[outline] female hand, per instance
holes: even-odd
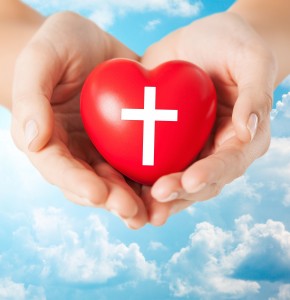
[[[252,162],[265,153],[268,148],[270,140],[270,120],[269,115],[272,105],[272,94],[276,77],[276,60],[264,40],[236,13],[226,12],[199,20],[170,34],[159,42],[149,48],[142,60],[143,64],[150,69],[168,60],[179,59],[189,61],[199,66],[209,74],[213,81],[218,94],[218,107],[216,123],[212,135],[197,161],[183,172],[168,175],[161,178],[153,185],[150,196],[150,188],[147,192],[147,200],[150,205],[150,220],[157,225],[163,223],[171,213],[178,212],[195,202],[209,199],[219,194],[224,185],[241,176]]]
[[[88,20],[76,14],[67,12],[56,14],[48,18],[19,56],[16,65],[13,89],[12,124],[12,135],[17,146],[26,153],[31,161],[44,177],[49,182],[61,188],[67,198],[79,204],[105,208],[117,214],[132,228],[139,228],[147,222],[147,213],[143,202],[140,197],[141,193],[141,187],[134,183],[128,184],[122,176],[103,160],[91,143],[82,125],[79,108],[79,96],[82,85],[90,71],[98,64],[105,60],[116,57],[125,57],[133,59],[138,59],[137,55]]]

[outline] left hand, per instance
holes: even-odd
[[[140,185],[126,181],[124,177],[107,163],[93,146],[84,130],[80,114],[79,101],[80,91],[84,81],[92,69],[105,60],[117,57],[124,57],[137,60],[138,56],[111,36],[103,31],[90,21],[74,13],[64,12],[49,16],[21,53],[16,63],[13,89],[12,122],[12,133],[15,143],[26,155],[46,180],[60,188],[68,199],[82,205],[103,208],[119,215],[128,226],[136,229],[145,225],[147,221],[147,214],[142,197]]]

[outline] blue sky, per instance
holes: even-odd
[[[290,299],[290,128],[290,80],[285,80],[275,93],[275,101],[272,114],[272,142],[269,152],[250,167],[246,174],[225,188],[217,198],[211,201],[196,204],[189,209],[171,218],[165,226],[158,228],[148,226],[138,231],[130,231],[114,216],[101,210],[79,207],[67,201],[58,190],[44,181],[22,153],[14,146],[9,133],[10,115],[4,108],[0,109],[0,186],[0,299],[10,300],[81,299],[252,299],[285,300]],[[172,30],[211,13],[225,10],[233,1],[187,1],[139,1],[88,1],[52,1],[26,0],[45,15],[64,9],[75,10],[94,20],[99,20],[102,26],[140,54],[153,42]]]

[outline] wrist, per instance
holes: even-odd
[[[290,42],[290,2],[287,0],[276,1],[268,0],[239,0],[228,11],[238,15],[254,29],[260,36],[271,50],[276,60],[278,68],[276,83],[277,84],[283,80],[290,72],[290,62],[289,58]]]

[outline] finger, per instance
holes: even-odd
[[[46,145],[51,137],[53,130],[53,114],[50,103],[54,87],[57,83],[62,73],[61,64],[52,46],[40,39],[36,36],[28,46],[23,51],[20,55],[16,63],[14,75],[12,102],[12,111],[13,115],[12,126],[12,132],[15,142],[19,148],[23,150],[28,148],[31,151],[38,151]]]
[[[119,216],[123,219],[127,221],[128,226],[135,229],[139,228],[144,225],[147,221],[147,213],[143,202],[139,196],[135,192],[127,183],[122,175],[113,168],[105,162],[97,163],[94,168],[97,174],[103,178],[107,183],[109,190],[108,199],[106,204],[106,208],[110,211]]]
[[[94,171],[86,164],[79,161],[72,156],[68,149],[64,144],[54,137],[50,141],[46,147],[38,152],[27,152],[28,156],[32,162],[46,180],[52,184],[57,186],[64,190],[76,195],[84,202],[91,203],[94,205],[99,205],[106,202],[108,195],[108,188],[103,179],[96,175]]]
[[[264,118],[269,118],[269,114],[272,108],[272,96],[276,74],[276,68],[275,61],[271,53],[268,52],[264,49],[255,49],[255,52],[251,51],[242,57],[238,56],[237,60],[240,60],[233,68],[233,73],[232,75],[238,86],[238,93],[239,95],[234,107],[232,118],[235,130],[239,139],[244,142],[248,142],[254,139],[259,122],[263,122]]]
[[[137,214],[133,217],[128,219],[125,219],[124,221],[128,227],[129,228],[135,230],[142,228],[143,226],[147,224],[148,220],[148,213],[144,206],[141,210],[139,207]]]
[[[198,200],[190,200],[191,196],[197,196],[195,195],[191,195],[184,193],[180,196],[183,197],[188,197],[186,200],[182,199],[178,199],[173,201],[162,203],[155,200],[151,195],[150,189],[148,188],[145,190],[143,190],[144,195],[148,211],[149,211],[149,222],[154,226],[161,226],[165,224],[169,217],[180,212],[181,211],[187,208],[197,201]],[[205,192],[208,194],[208,191]]]
[[[189,201],[201,201],[207,199],[216,195],[215,190],[216,190],[212,184],[207,184],[204,179],[203,180],[201,175],[198,181],[197,179],[196,182],[200,182],[199,184],[195,184],[195,187],[191,189],[190,193],[185,190],[182,181],[183,173],[177,173],[171,174],[160,178],[152,188],[152,196],[162,203],[167,203],[171,202],[174,203],[178,199],[185,199]]]
[[[148,213],[148,219],[150,223],[154,226],[162,226],[166,221],[170,215],[170,203],[160,203],[157,201],[152,197],[151,188],[149,187],[144,186],[143,188],[142,186],[142,197],[147,209]]]
[[[235,137],[233,137],[217,149],[215,153],[195,163],[184,172],[181,179],[182,186],[187,193],[192,194],[199,193],[205,189],[205,188],[212,187],[213,193],[211,191],[210,196],[215,196],[219,194],[221,187],[244,174],[247,168],[255,158],[252,155],[256,152],[251,150],[255,147],[246,146]]]
[[[173,202],[163,203],[169,205],[170,216],[177,214],[182,211],[193,205],[195,202],[196,201],[192,201],[181,199],[177,199],[179,200],[171,201]]]
[[[196,194],[201,193],[204,189],[213,184],[217,184],[217,187],[223,185],[242,175],[252,160],[252,156],[244,154],[245,147],[237,138],[233,137],[222,145],[215,153],[207,157],[196,162],[182,173],[171,174],[160,179],[152,186],[152,196],[161,202],[167,202],[175,200],[179,198],[185,198],[184,193],[191,194]],[[209,196],[215,196],[220,190],[216,188],[213,193],[208,193]],[[198,201],[205,199],[194,199]]]
[[[62,189],[62,191],[66,199],[78,205],[88,207],[94,207],[103,208],[103,205],[95,205],[90,201],[84,198],[82,198],[76,194],[73,193],[65,189]]]
[[[156,181],[152,187],[151,192],[153,198],[156,199],[161,202],[169,202],[178,199],[183,190],[181,182],[182,173],[180,172],[181,173],[176,173],[167,175],[160,178]]]

